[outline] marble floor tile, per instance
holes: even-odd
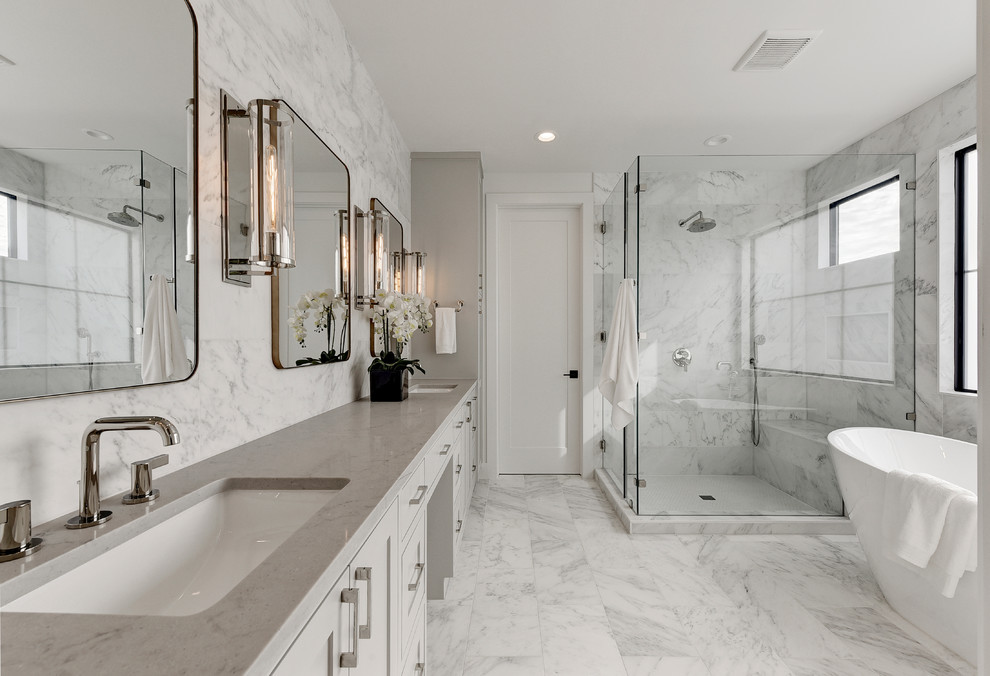
[[[628,676],[710,676],[710,673],[701,658],[685,657],[660,657],[622,656]]]
[[[684,607],[675,609],[675,613],[700,655],[714,674],[713,662],[729,658],[737,660],[741,664],[751,664],[763,670],[768,663],[775,669],[785,669],[774,646],[780,644],[779,629],[767,612],[754,607],[733,608],[715,607]]]
[[[472,656],[516,657],[527,656],[540,656],[542,652],[540,622],[534,585],[527,583],[514,583],[507,582],[498,584],[479,583],[475,591],[468,644],[468,650]]]
[[[427,608],[427,658],[432,676],[461,676],[465,654],[467,650],[470,624],[472,613],[472,601],[443,601],[428,601]]]
[[[680,621],[654,584],[651,575],[643,569],[613,569],[608,571],[596,571],[594,575],[616,644],[622,656],[699,656]]]
[[[623,676],[625,669],[618,648],[610,633],[608,621],[603,606],[546,605],[541,604],[539,610],[545,673],[548,676]]]
[[[627,568],[639,562],[628,534],[621,530],[617,530],[611,520],[597,519],[578,519],[574,522],[585,550],[586,558],[593,569],[607,570],[617,568]]]
[[[786,663],[775,656],[760,654],[749,654],[742,656],[736,655],[707,658],[704,661],[709,670],[710,676],[795,676]]]
[[[709,569],[699,564],[676,535],[656,536],[631,535],[631,540],[641,566],[651,574],[655,583],[670,607],[698,605],[732,607],[736,605],[716,582]]]
[[[459,601],[472,599],[478,579],[478,573],[481,543],[463,541],[455,558],[455,575],[449,581],[444,599],[446,601]]]
[[[875,608],[831,608],[827,609],[814,609],[810,611],[834,634],[845,641],[856,659],[861,660],[880,673],[894,673],[900,676],[957,676],[959,672],[885,618]]]
[[[801,659],[786,659],[785,663],[795,676],[877,676],[877,672],[861,661],[844,659],[844,660],[835,659],[818,661]]]
[[[504,521],[500,520],[492,520],[486,517],[483,532],[479,562],[481,568],[503,567],[508,568],[532,568],[533,564],[529,523],[527,518]]]
[[[592,570],[585,557],[583,547],[580,542],[550,540],[548,541],[534,541],[532,546],[535,569],[535,585],[538,602],[548,604],[601,605],[601,600]]]
[[[470,656],[465,660],[463,676],[544,676],[544,668],[542,656],[538,657],[498,657]]]

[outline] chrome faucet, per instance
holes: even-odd
[[[99,484],[99,475],[100,463],[99,454],[101,433],[111,431],[155,430],[160,434],[166,447],[179,443],[179,433],[174,424],[166,419],[158,416],[124,416],[98,419],[85,430],[82,443],[80,493],[80,505],[78,515],[69,519],[65,524],[66,528],[75,529],[91,527],[107,522],[112,516],[112,511],[100,509],[101,503]]]

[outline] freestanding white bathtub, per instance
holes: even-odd
[[[906,619],[973,664],[977,658],[977,634],[979,597],[976,573],[966,572],[960,580],[954,598],[943,597],[938,588],[919,574],[906,562],[887,556],[881,549],[881,523],[886,474],[896,468],[935,476],[977,493],[977,448],[975,444],[909,431],[866,427],[840,429],[829,433],[828,439],[842,497],[870,566],[883,593],[890,605]]]

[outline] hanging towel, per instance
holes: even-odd
[[[888,555],[896,556],[920,568],[926,567],[941,538],[950,502],[964,490],[929,474],[911,473],[897,468],[888,473],[885,480],[883,513],[882,517],[883,533]]]
[[[149,383],[180,379],[187,376],[190,370],[177,317],[164,276],[156,274],[152,277],[145,305],[142,354],[142,379],[144,383]]]
[[[456,340],[456,310],[452,307],[438,307],[435,312],[436,354],[455,354],[457,349]]]
[[[612,404],[611,423],[617,429],[625,428],[635,417],[635,402],[639,372],[639,365],[635,281],[627,278],[620,283],[602,365],[602,371],[598,387],[604,398]]]
[[[933,554],[925,571],[926,576],[937,584],[943,596],[950,598],[954,596],[959,580],[966,571],[975,571],[977,567],[977,523],[978,503],[977,496],[960,488],[960,493],[953,498],[947,511],[945,523],[938,546]]]

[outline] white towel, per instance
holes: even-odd
[[[930,475],[895,469],[888,473],[885,480],[884,496],[883,529],[888,555],[892,554],[920,568],[925,568],[939,544],[950,503],[963,489]]]
[[[456,312],[455,308],[449,307],[437,307],[435,313],[435,324],[436,354],[455,354],[457,349],[456,340]]]
[[[611,423],[617,429],[623,428],[634,419],[636,391],[639,375],[639,365],[635,286],[635,280],[625,279],[620,283],[613,316],[603,358],[602,371],[598,386],[605,399],[612,404]]]
[[[939,543],[925,570],[926,577],[938,584],[943,596],[950,598],[954,596],[959,580],[966,571],[975,571],[977,567],[977,533],[978,499],[971,492],[960,489],[960,493],[956,495],[950,503]]]
[[[144,383],[150,383],[181,379],[189,375],[189,366],[177,317],[168,289],[165,277],[157,274],[152,277],[145,305],[142,354],[142,379]]]

